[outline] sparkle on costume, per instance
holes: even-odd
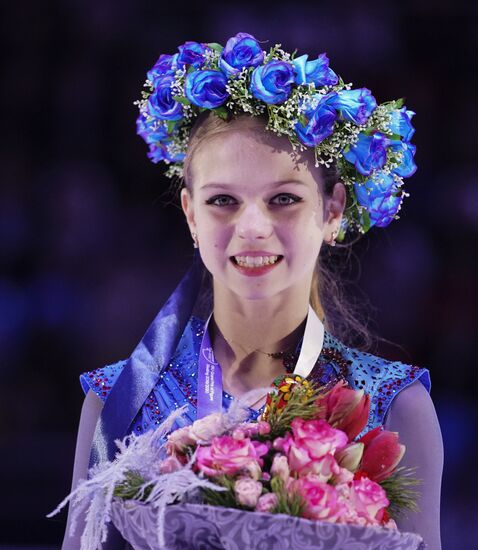
[[[389,361],[373,355],[349,348],[325,331],[323,348],[308,378],[316,383],[329,386],[341,379],[347,381],[353,389],[363,389],[371,396],[371,408],[367,426],[359,436],[384,422],[385,416],[395,395],[404,388],[420,378],[429,391],[430,385],[428,371],[422,368]],[[181,338],[175,353],[160,375],[157,383],[133,422],[130,431],[139,434],[160,424],[174,410],[186,404],[188,407],[184,419],[177,422],[176,428],[196,420],[198,355],[205,324],[200,318],[192,317]],[[104,402],[127,361],[121,361],[84,374],[80,378],[85,393],[91,388]],[[293,372],[300,352],[301,341],[294,353],[287,354],[284,358],[284,366],[287,373]],[[223,390],[223,407],[228,409],[234,397]],[[249,408],[249,420],[257,419],[264,407],[258,410]]]

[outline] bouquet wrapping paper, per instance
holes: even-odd
[[[164,538],[167,546],[160,547],[157,541],[155,509],[138,501],[127,501],[115,500],[111,509],[113,523],[135,550],[182,550],[186,548],[200,550],[270,550],[288,548],[299,548],[303,550],[422,550],[426,548],[421,537],[416,534],[378,527],[367,527],[310,520],[279,514],[271,514],[197,504],[180,504],[167,507],[164,525]]]

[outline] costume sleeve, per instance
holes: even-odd
[[[425,542],[430,550],[440,550],[440,498],[443,467],[443,444],[440,427],[432,400],[426,388],[417,380],[399,392],[392,401],[385,420],[385,428],[391,431],[398,432],[400,440],[406,447],[406,452],[399,466],[412,467],[417,467],[415,476],[422,482],[418,488],[420,495],[418,502],[419,512],[411,513],[396,521],[400,530],[418,533],[423,537]]]
[[[103,402],[105,402],[112,388],[119,376],[123,368],[127,361],[123,360],[116,363],[102,367],[92,371],[84,373],[80,375],[80,382],[85,396],[90,388]]]

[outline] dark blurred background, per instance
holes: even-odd
[[[326,50],[334,70],[357,87],[370,87],[379,102],[405,96],[407,106],[418,113],[415,117],[418,173],[405,184],[411,195],[402,208],[402,218],[385,230],[374,231],[356,246],[362,269],[356,283],[357,293],[368,297],[367,311],[380,335],[400,345],[381,345],[381,354],[430,368],[432,379],[432,393],[443,432],[446,456],[442,508],[443,547],[447,549],[477,548],[478,493],[476,419],[477,372],[473,354],[476,347],[478,195],[476,146],[478,142],[476,48],[478,40],[477,3],[456,1],[352,2],[348,0],[304,2],[172,3],[137,0],[73,0],[38,2],[29,0],[5,5],[2,17],[2,83],[0,90],[2,116],[0,212],[0,473],[1,480],[0,547],[59,547],[67,515],[48,520],[44,517],[69,492],[76,432],[83,395],[78,382],[78,374],[128,356],[190,262],[191,242],[179,209],[170,205],[161,168],[147,161],[145,144],[135,134],[136,106],[145,75],[160,53],[171,53],[186,40],[221,42],[241,31],[314,57]]]

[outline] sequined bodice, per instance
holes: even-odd
[[[391,361],[347,347],[326,331],[324,338],[324,345],[316,364],[308,378],[324,385],[339,379],[345,379],[354,388],[363,390],[371,396],[371,411],[365,432],[383,423],[386,413],[395,395],[418,378],[430,391],[430,377],[426,369]],[[169,363],[160,373],[157,383],[133,421],[129,431],[138,434],[156,427],[173,411],[183,405],[188,405],[184,417],[177,421],[177,427],[193,422],[196,418],[197,373],[199,349],[204,330],[205,321],[192,316],[182,335],[175,352]],[[111,390],[127,361],[123,360],[81,375],[80,380],[85,394],[90,388],[105,402]],[[223,391],[223,407],[228,408],[234,397]],[[258,417],[260,410],[249,409],[250,420]]]

